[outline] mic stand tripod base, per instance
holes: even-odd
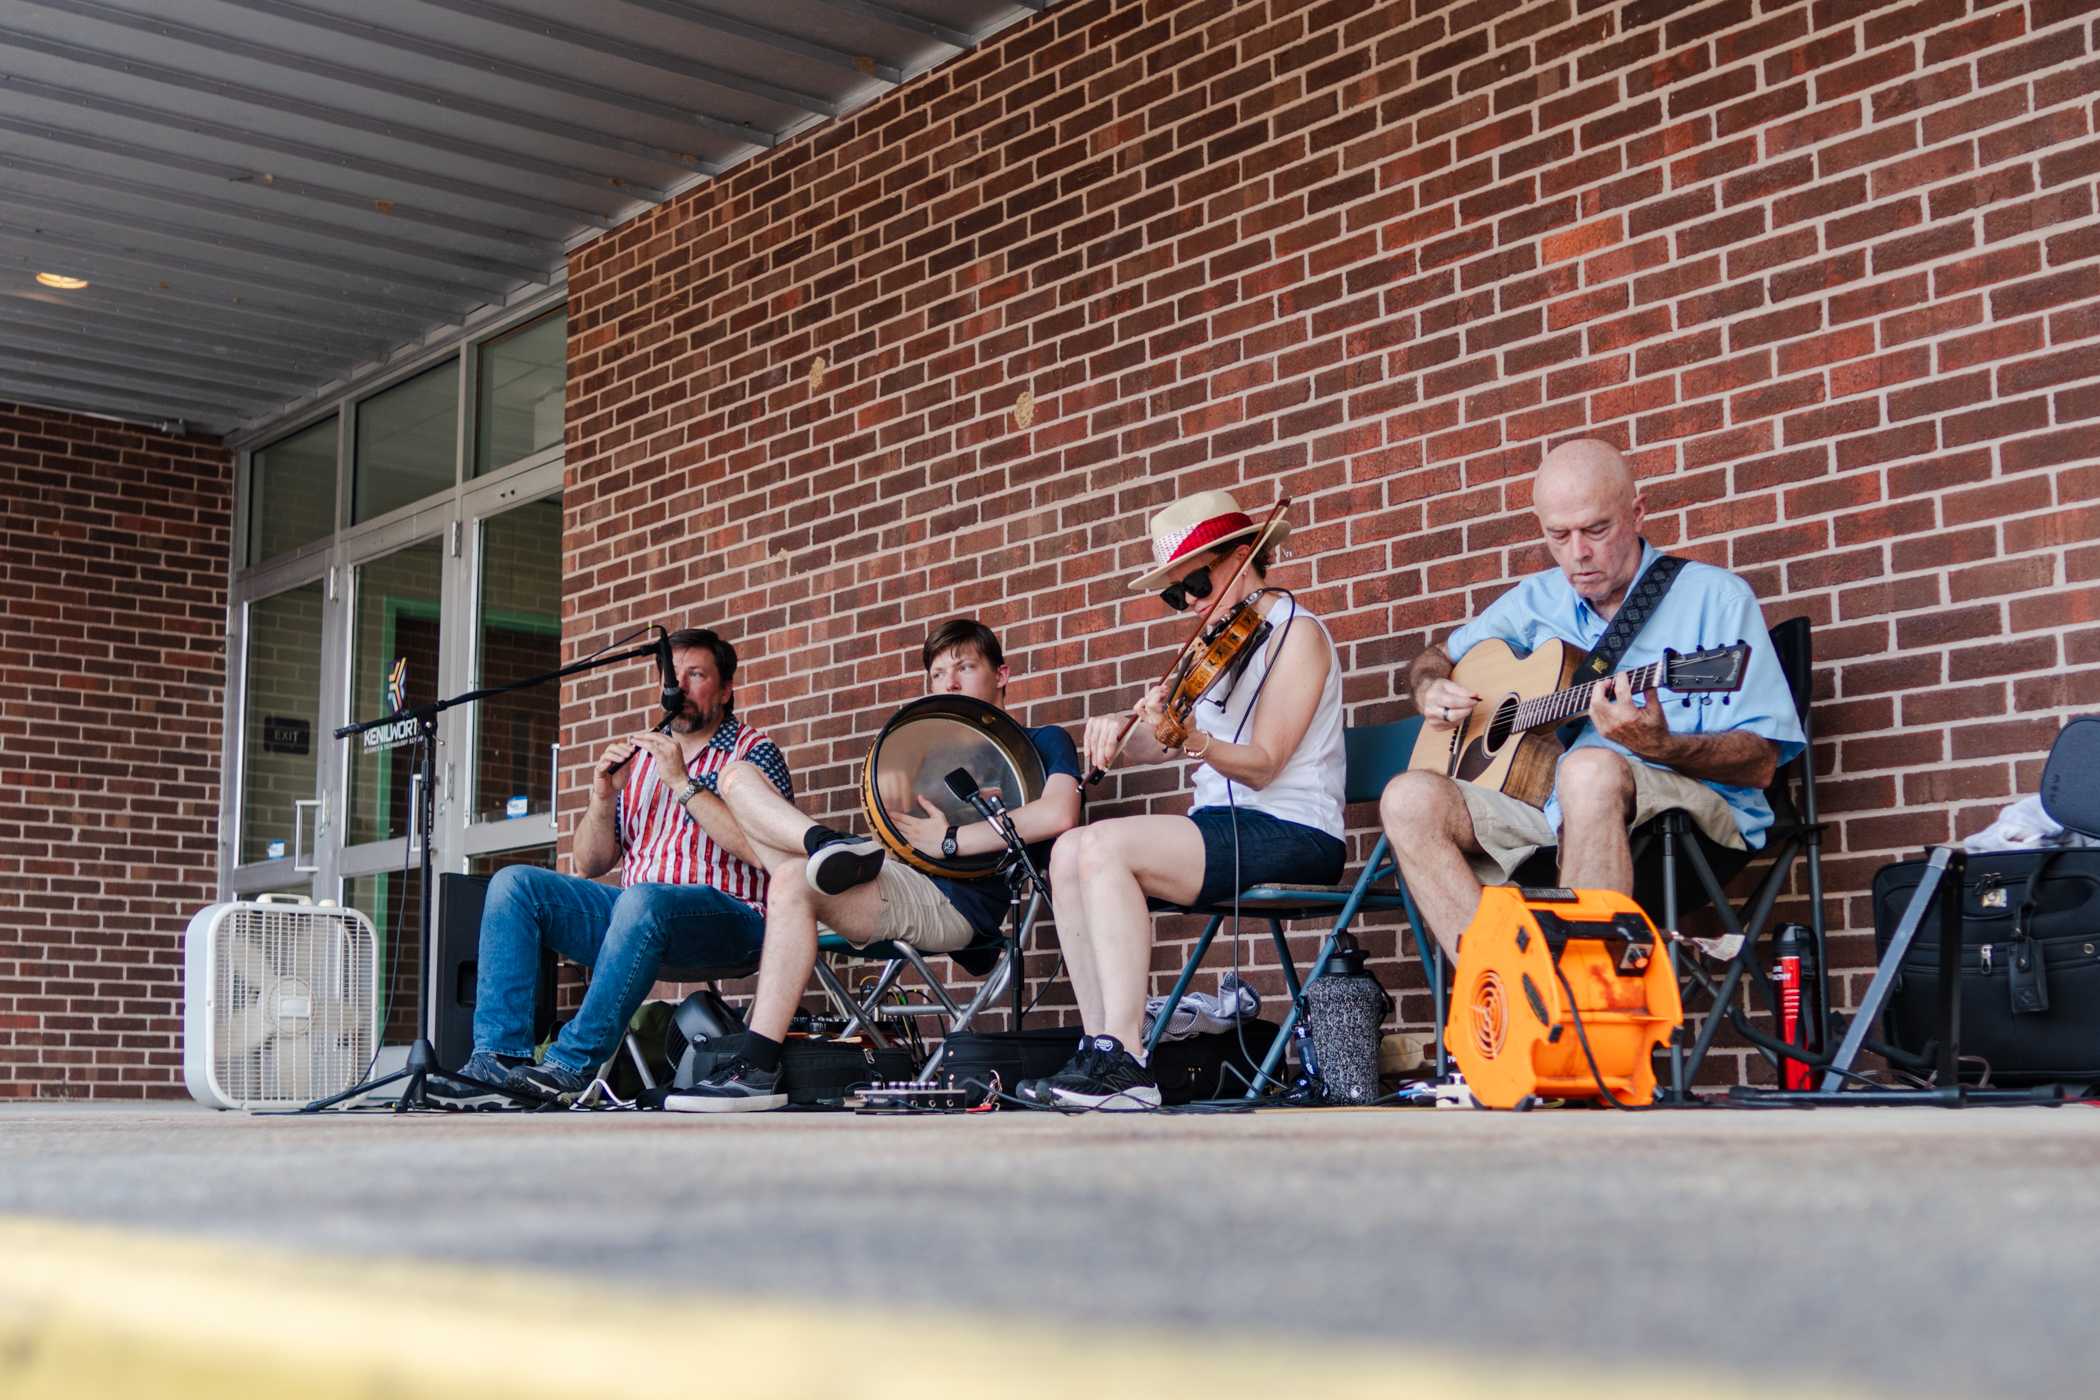
[[[537,1109],[544,1106],[540,1102],[518,1094],[505,1087],[444,1069],[428,1037],[420,1037],[410,1045],[406,1062],[402,1068],[329,1097],[306,1104],[295,1112],[302,1114],[318,1113],[354,1098],[363,1097],[401,1081],[408,1081],[392,1110],[397,1113],[416,1112],[456,1112],[461,1105],[433,1101],[427,1088],[431,1074],[441,1074],[450,1081],[484,1090],[490,1095],[502,1097],[524,1107]]]

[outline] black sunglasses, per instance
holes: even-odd
[[[1209,566],[1205,565],[1192,571],[1183,578],[1167,586],[1159,595],[1168,607],[1177,612],[1186,610],[1192,602],[1206,599],[1211,595],[1213,586]]]

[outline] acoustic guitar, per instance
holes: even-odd
[[[1500,639],[1485,639],[1467,650],[1451,677],[1482,700],[1456,728],[1427,715],[1410,760],[1409,769],[1431,771],[1505,793],[1540,808],[1550,796],[1563,745],[1555,731],[1564,723],[1587,714],[1594,685],[1609,683],[1620,693],[1639,693],[1658,686],[1681,695],[1731,693],[1741,688],[1750,652],[1746,641],[1682,655],[1665,649],[1663,659],[1605,679],[1570,684],[1585,652],[1556,639],[1523,657]]]

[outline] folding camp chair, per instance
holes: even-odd
[[[1670,1101],[1683,1103],[1724,1020],[1776,1064],[1791,1048],[1754,1027],[1736,1002],[1736,992],[1746,977],[1770,994],[1772,985],[1758,948],[1797,859],[1807,857],[1809,917],[1818,976],[1828,978],[1820,859],[1823,828],[1817,818],[1809,702],[1812,665],[1810,620],[1795,616],[1773,627],[1770,634],[1806,740],[1802,752],[1779,770],[1765,792],[1775,817],[1760,851],[1733,850],[1706,839],[1688,813],[1677,809],[1659,814],[1630,833],[1635,899],[1663,931],[1679,930],[1683,919],[1711,904],[1733,948],[1717,960],[1727,965],[1717,980],[1670,943],[1669,954],[1680,982],[1709,999],[1710,1010],[1688,1055],[1681,1034],[1671,1044]],[[1525,885],[1557,884],[1556,850],[1539,851],[1513,874],[1511,883]],[[1740,909],[1730,904],[1724,887],[1740,873],[1760,862],[1770,862]],[[1818,1044],[1828,1047],[1828,996],[1816,995]],[[1687,866],[1693,879],[1688,890],[1684,878]]]
[[[1728,936],[1740,939],[1717,983],[1691,958],[1671,957],[1681,979],[1710,999],[1710,1009],[1688,1056],[1679,1038],[1671,1048],[1671,1098],[1684,1103],[1724,1019],[1777,1067],[1786,1057],[1802,1058],[1796,1049],[1754,1027],[1737,1001],[1737,990],[1746,977],[1772,997],[1772,984],[1759,947],[1796,861],[1805,857],[1809,924],[1819,985],[1814,996],[1816,1044],[1830,1050],[1828,967],[1821,860],[1822,826],[1817,815],[1810,697],[1812,673],[1812,636],[1809,618],[1794,616],[1771,628],[1771,638],[1792,696],[1805,741],[1801,753],[1779,769],[1765,793],[1775,817],[1760,851],[1719,858],[1684,811],[1665,812],[1651,823],[1661,884],[1661,927],[1678,930],[1680,918],[1710,901]],[[1723,888],[1728,880],[1757,861],[1770,862],[1740,909],[1731,906]],[[1681,889],[1681,865],[1688,865],[1697,883],[1688,901]]]
[[[816,977],[825,995],[847,1022],[841,1037],[863,1032],[879,1047],[890,1044],[880,1022],[929,1015],[945,1018],[942,1043],[921,1069],[916,1082],[930,1082],[948,1051],[949,1038],[972,1027],[977,1016],[1011,986],[1016,994],[1015,1015],[1018,1028],[1023,962],[1037,921],[1047,900],[1042,889],[1034,887],[1012,921],[1013,933],[987,937],[943,955],[984,980],[967,1002],[959,1006],[923,953],[908,944],[883,940],[857,946],[834,932],[820,932]],[[856,998],[826,960],[827,955],[886,963],[866,992]],[[884,1001],[907,968],[915,972],[932,1000]]]
[[[1321,976],[1332,957],[1337,940],[1363,912],[1403,911],[1432,991],[1434,1013],[1439,1030],[1437,1057],[1439,1075],[1446,1069],[1440,1030],[1444,1019],[1445,973],[1440,948],[1427,934],[1391,855],[1388,839],[1382,833],[1352,884],[1336,887],[1264,884],[1251,887],[1235,900],[1201,907],[1153,903],[1155,910],[1209,915],[1209,922],[1189,954],[1146,1038],[1147,1055],[1151,1055],[1226,917],[1248,915],[1265,919],[1290,993],[1290,1008],[1245,1097],[1259,1099],[1264,1084],[1278,1083],[1274,1074],[1301,1013],[1303,985],[1297,974],[1283,927],[1285,920],[1333,915],[1333,924],[1323,940],[1307,980]],[[1345,802],[1376,802],[1391,778],[1406,768],[1422,722],[1417,716],[1395,723],[1346,729]],[[1373,887],[1390,874],[1394,891],[1382,893]]]

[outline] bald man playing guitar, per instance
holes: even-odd
[[[1434,935],[1450,956],[1475,913],[1484,883],[1504,883],[1536,850],[1558,846],[1560,885],[1633,892],[1629,830],[1665,810],[1683,809],[1712,844],[1737,851],[1760,848],[1773,817],[1762,791],[1803,746],[1803,732],[1755,597],[1741,578],[1713,566],[1687,561],[1619,659],[1616,672],[1669,661],[1664,648],[1678,652],[1748,643],[1740,687],[1724,706],[1713,695],[1631,694],[1619,675],[1593,687],[1582,729],[1557,766],[1543,807],[1479,784],[1416,768],[1394,778],[1381,798],[1381,819],[1404,877]],[[1580,656],[1596,646],[1638,582],[1663,558],[1640,534],[1645,505],[1626,461],[1605,442],[1579,439],[1550,451],[1534,479],[1533,509],[1554,567],[1521,580],[1476,619],[1414,659],[1408,681],[1428,738],[1465,726],[1483,699],[1453,674],[1476,644],[1496,639],[1521,656],[1558,638]]]

